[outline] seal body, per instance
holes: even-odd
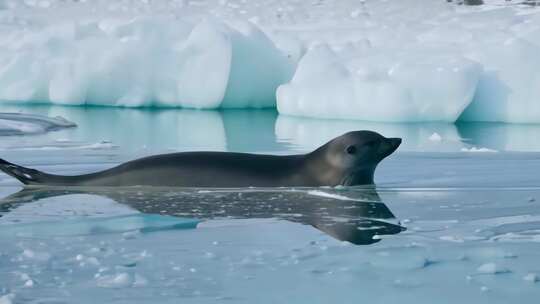
[[[311,153],[305,154],[282,156],[224,152],[186,152],[157,155],[134,160],[100,172],[75,176],[65,176],[49,174],[0,160],[0,170],[18,179],[26,185],[72,186],[153,186],[176,187],[210,187],[214,188],[229,187],[283,187],[304,186],[308,187],[327,186],[372,184],[374,171],[378,163],[397,149],[401,142],[400,138],[386,138],[377,133],[369,131],[353,131],[332,140]]]

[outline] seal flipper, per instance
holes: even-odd
[[[24,167],[8,162],[0,158],[0,170],[9,175],[17,179],[26,185],[35,185],[46,184],[45,180],[50,175],[37,170]]]

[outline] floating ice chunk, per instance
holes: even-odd
[[[464,147],[460,149],[462,150],[460,151],[464,152],[468,152],[481,153],[486,153],[484,152],[491,153],[495,153],[499,151],[487,148],[480,148],[474,147],[468,148]]]
[[[32,114],[10,113],[0,113],[0,135],[11,135],[34,134],[38,134],[59,129],[74,127],[77,125],[61,117],[50,117]]]
[[[179,218],[175,217],[149,214],[133,214],[108,217],[94,218],[81,218],[64,220],[60,222],[53,221],[37,222],[26,224],[15,224],[3,225],[0,234],[16,235],[20,237],[31,236],[65,236],[84,235],[108,233],[122,233],[128,231],[140,230],[143,233],[156,231],[176,229],[194,229],[200,221],[193,219]],[[29,258],[40,258],[34,252],[25,250],[23,254]]]
[[[1,296],[0,297],[0,304],[13,304],[13,299],[14,301],[15,295],[13,294],[9,294]]]
[[[356,119],[370,121],[412,122],[417,121],[439,121],[454,122],[471,101],[482,69],[479,64],[456,55],[441,54],[434,51],[420,54],[416,50],[388,60],[382,60],[379,66],[368,67],[369,57],[359,63],[340,57],[327,46],[322,45],[308,52],[301,60],[294,76],[290,83],[280,86],[277,91],[277,107],[281,114],[326,118]],[[374,50],[372,56],[374,57],[378,50]]]
[[[31,280],[28,280],[24,283],[24,287],[30,288],[34,286],[34,281],[30,279]]]
[[[97,278],[97,284],[99,287],[110,288],[122,288],[129,287],[133,284],[134,280],[134,279],[130,274],[126,273],[117,273],[119,274],[101,276]]]
[[[437,133],[436,132],[432,134],[429,138],[430,142],[431,141],[439,142],[442,141],[442,137]]]
[[[494,263],[485,263],[487,264],[483,264],[477,268],[477,272],[481,274],[499,274],[511,272],[506,268],[502,267]]]
[[[23,250],[22,255],[24,258],[39,261],[46,261],[50,259],[51,257],[51,255],[49,253],[45,252],[36,252],[32,250],[28,249],[24,249],[26,250]]]
[[[523,277],[523,280],[530,282],[535,283],[539,281],[540,281],[540,280],[539,276],[535,273],[528,273],[527,275]]]

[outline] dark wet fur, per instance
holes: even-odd
[[[400,138],[386,138],[376,132],[368,131],[353,131],[336,138],[309,154],[281,156],[225,152],[185,152],[151,156],[127,162],[116,167],[95,173],[73,176],[53,175],[0,160],[0,170],[17,179],[26,185],[43,186],[82,186],[86,187],[119,186],[203,187],[226,188],[235,187],[307,187],[373,184],[374,171],[378,163],[397,149],[401,142]]]

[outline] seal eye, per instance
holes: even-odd
[[[355,146],[351,145],[352,146],[348,146],[346,149],[347,153],[350,154],[355,154],[357,150]]]

